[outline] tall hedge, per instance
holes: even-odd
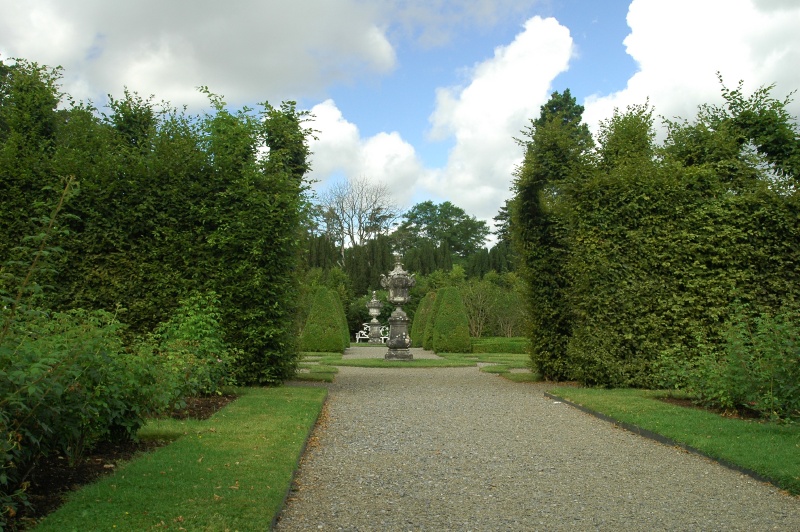
[[[436,295],[435,291],[431,291],[426,294],[420,302],[415,313],[411,329],[411,336],[414,347],[423,347],[424,341],[425,331],[432,314]]]
[[[55,223],[70,232],[56,230],[48,246],[59,246],[62,254],[49,256],[46,269],[39,269],[40,284],[49,286],[44,305],[59,310],[78,309],[115,311],[133,334],[144,334],[169,318],[181,298],[193,292],[218,292],[226,343],[243,351],[238,372],[240,384],[278,383],[294,374],[298,353],[292,325],[295,314],[303,179],[308,168],[305,117],[290,101],[276,108],[265,102],[259,111],[228,111],[222,99],[204,89],[211,102],[212,112],[196,117],[126,92],[121,99],[111,99],[108,114],[102,114],[88,105],[68,105],[58,111],[60,72],[21,61],[10,67],[0,64],[0,188],[9,193],[0,194],[0,265],[23,265],[32,259],[21,244],[39,232],[63,186],[60,178],[74,177],[77,192],[64,207]],[[17,267],[0,267],[0,297],[20,278]]]
[[[344,312],[338,293],[326,287],[318,287],[311,299],[311,306],[306,323],[300,337],[300,347],[301,351],[342,353],[346,347],[349,347],[349,334],[344,317]]]
[[[563,126],[534,127],[518,177],[512,230],[524,261],[523,272],[530,286],[532,359],[547,379],[577,380],[589,385],[650,387],[658,384],[658,366],[666,359],[690,367],[700,351],[724,359],[724,334],[736,305],[745,304],[754,317],[800,307],[800,248],[800,197],[797,186],[800,175],[800,137],[796,119],[786,114],[785,103],[772,98],[768,87],[746,98],[739,89],[723,89],[726,107],[701,107],[695,121],[670,122],[668,140],[659,146],[655,141],[652,108],[634,105],[601,124],[597,149],[589,162],[578,152],[558,151],[552,141],[566,136]]]
[[[433,334],[433,351],[438,352],[445,352],[466,353],[471,352],[471,342],[469,332],[469,325],[465,307],[458,288],[448,287],[439,291],[437,298],[440,302],[434,319]]]

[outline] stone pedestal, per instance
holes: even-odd
[[[381,331],[381,324],[376,318],[372,318],[369,324],[369,336],[368,343],[373,344],[382,344]]]
[[[368,343],[378,344],[382,343],[381,334],[381,325],[377,318],[380,314],[383,304],[382,302],[377,299],[375,290],[373,291],[372,298],[366,305],[369,313],[372,318],[369,324],[369,338]]]
[[[402,266],[400,257],[398,254],[395,258],[395,268],[387,275],[381,275],[381,285],[389,291],[388,302],[397,306],[389,319],[390,329],[388,344],[389,350],[385,356],[386,360],[411,360],[413,356],[410,351],[411,339],[409,335],[408,325],[409,319],[400,306],[409,302],[409,291],[415,284],[414,276],[405,271]]]
[[[404,311],[398,306],[389,318],[390,328],[390,336],[387,344],[389,349],[384,358],[387,360],[412,360],[413,356],[410,351],[411,341],[409,334],[408,327],[409,319]]]

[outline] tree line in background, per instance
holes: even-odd
[[[667,386],[687,389],[710,403],[727,408],[751,408],[770,416],[800,415],[800,353],[797,318],[800,307],[800,191],[800,140],[796,120],[785,111],[788,100],[776,100],[767,86],[746,97],[740,84],[735,90],[723,86],[724,106],[702,105],[694,121],[668,120],[666,141],[655,142],[653,110],[649,105],[632,106],[601,123],[596,145],[582,119],[583,109],[567,91],[554,93],[520,140],[526,155],[515,179],[510,225],[522,277],[527,281],[533,361],[546,378],[579,381],[589,385],[646,387]]]
[[[412,316],[420,301],[428,291],[447,286],[460,286],[466,301],[506,301],[511,297],[505,293],[520,290],[520,280],[514,275],[515,261],[508,230],[508,213],[505,206],[497,216],[497,243],[490,249],[484,247],[490,232],[487,223],[467,214],[464,210],[448,201],[437,204],[431,201],[424,201],[403,212],[397,207],[386,186],[358,178],[335,185],[319,196],[313,206],[307,229],[305,262],[308,269],[307,287],[327,286],[337,291],[347,311],[351,335],[361,329],[363,322],[370,321],[365,305],[374,290],[382,293],[380,278],[394,268],[396,254],[401,256],[405,269],[415,274],[419,281],[405,310]],[[522,333],[521,316],[505,320],[501,325],[480,316],[471,331],[476,336],[493,334],[511,336]],[[387,307],[381,319],[385,322],[392,310]],[[488,311],[490,317],[502,313],[500,308]]]

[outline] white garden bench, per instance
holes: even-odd
[[[356,343],[358,343],[362,340],[369,342],[370,323],[363,323],[362,329],[357,332],[355,336]],[[381,340],[384,344],[389,340],[389,325],[382,325],[380,331],[381,329]]]

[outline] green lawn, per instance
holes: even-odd
[[[337,368],[342,366],[374,368],[424,368],[469,367],[482,365],[481,370],[488,373],[496,373],[509,380],[516,382],[534,382],[540,380],[538,374],[510,372],[514,369],[529,369],[530,361],[527,354],[510,352],[486,353],[439,353],[440,359],[423,359],[417,358],[407,361],[386,360],[381,358],[355,358],[343,359],[343,354],[311,352],[304,352],[299,366],[304,370],[296,376],[296,380],[332,382]],[[507,346],[517,340],[512,338]]]
[[[140,438],[167,439],[176,441],[123,465],[112,475],[75,493],[63,507],[45,518],[36,530],[49,531],[184,529],[189,530],[268,530],[281,508],[308,436],[320,412],[327,392],[323,387],[276,387],[237,389],[238,399],[205,421],[180,421],[169,419],[150,422],[140,430]]]
[[[800,424],[782,424],[725,417],[702,409],[688,408],[666,403],[656,399],[666,396],[666,392],[625,389],[614,390],[559,387],[551,390],[551,394],[617,420],[659,434],[676,442],[698,450],[706,455],[732,465],[754,472],[796,495],[800,495]]]

